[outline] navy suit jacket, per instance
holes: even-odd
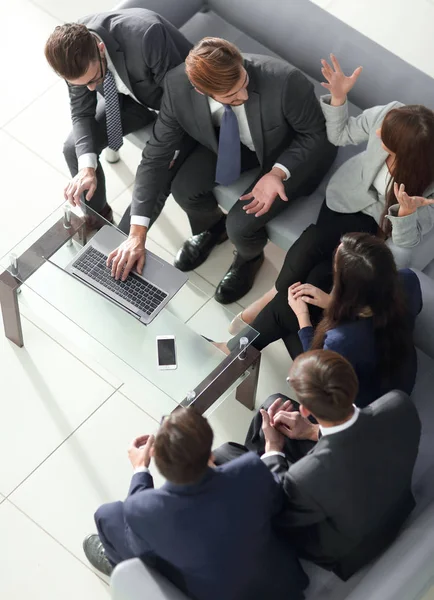
[[[372,318],[360,318],[354,321],[344,323],[326,332],[324,343],[324,349],[332,350],[342,355],[351,363],[355,370],[359,381],[359,391],[356,401],[357,406],[365,407],[378,398],[395,389],[399,389],[410,395],[414,387],[417,373],[417,355],[414,346],[404,366],[397,370],[387,382],[383,380],[378,368],[379,362],[379,352]],[[407,268],[398,271],[407,300],[408,314],[407,318],[413,331],[416,318],[422,308],[422,296],[419,278],[412,270]],[[314,335],[313,327],[305,327],[298,332],[305,352],[310,349]]]
[[[202,481],[194,485],[183,486],[166,483],[159,489],[154,489],[152,476],[148,473],[138,473],[133,476],[128,498],[123,504],[127,540],[133,554],[156,566],[191,597],[197,600],[263,600],[268,597],[277,600],[298,600],[304,598],[303,590],[309,582],[288,542],[282,543],[272,529],[272,518],[283,509],[284,497],[277,481],[260,458],[251,452],[225,465],[208,469]]]

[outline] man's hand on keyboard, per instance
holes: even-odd
[[[145,245],[147,228],[140,226],[132,225],[129,236],[119,247],[110,253],[107,260],[107,266],[111,268],[111,274],[115,279],[125,281],[133,267],[137,264],[136,271],[141,274],[145,264]]]

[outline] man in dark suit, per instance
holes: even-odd
[[[46,43],[45,54],[50,66],[68,83],[73,129],[64,146],[64,153],[72,178],[65,190],[65,198],[74,204],[79,204],[83,193],[89,206],[108,220],[112,221],[112,212],[107,203],[104,174],[98,157],[105,147],[117,151],[122,144],[122,136],[142,128],[156,119],[156,113],[152,109],[159,109],[163,91],[163,79],[168,71],[183,62],[192,46],[185,37],[170,23],[152,11],[138,8],[132,8],[90,15],[77,22],[56,27]],[[162,187],[160,197],[160,209],[162,195],[167,194],[170,175],[167,168],[162,177]],[[126,218],[126,227],[128,232],[130,223],[129,212]],[[97,103],[97,92],[106,98]]]
[[[135,470],[127,499],[100,507],[95,516],[98,534],[86,537],[83,549],[92,566],[109,575],[113,565],[132,557],[139,557],[159,570],[188,595],[196,600],[298,600],[304,598],[303,590],[309,582],[289,545],[281,542],[272,529],[272,517],[282,511],[284,496],[278,483],[257,455],[250,453],[222,467],[214,468],[211,452],[213,433],[208,421],[192,408],[178,410],[165,418],[156,436],[144,436],[134,440],[128,453]],[[152,453],[158,470],[168,480],[161,488],[155,489],[148,469]]]
[[[175,199],[188,215],[193,235],[183,245],[176,257],[175,266],[184,271],[194,270],[207,258],[213,247],[229,238],[236,247],[236,258],[216,290],[216,300],[222,303],[234,302],[247,293],[263,260],[263,249],[267,241],[265,224],[285,209],[288,201],[312,192],[330,167],[336,154],[336,148],[328,142],[324,118],[311,83],[302,73],[282,60],[258,55],[242,55],[233,44],[218,38],[205,38],[194,47],[187,57],[185,67],[181,65],[172,71],[165,80],[165,90],[160,113],[138,169],[131,208],[132,224],[129,239],[110,256],[113,276],[124,279],[135,264],[140,272],[144,264],[147,224],[173,153],[187,134],[198,143],[173,180],[172,191]],[[218,183],[228,185],[236,181],[242,172],[260,167],[260,175],[254,184],[233,207],[226,217],[219,208],[212,190]]]
[[[296,411],[287,403],[281,408],[281,398],[271,397],[254,420],[247,436],[246,446],[257,451],[271,471],[280,478],[287,497],[287,509],[279,518],[280,526],[301,555],[334,572],[344,580],[373,559],[391,543],[415,505],[411,489],[412,474],[418,451],[421,427],[416,408],[405,393],[394,390],[360,411],[353,403],[358,390],[357,377],[351,365],[341,356],[331,351],[317,350],[300,355],[294,362],[289,379],[296,393],[300,410]],[[221,463],[247,450],[231,443],[214,452],[216,462]]]

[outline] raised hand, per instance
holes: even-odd
[[[346,97],[348,93],[355,84],[362,71],[362,67],[361,66],[355,69],[351,76],[346,76],[343,72],[337,59],[332,53],[330,56],[332,67],[325,59],[321,59],[322,68],[321,71],[328,83],[322,82],[321,85],[330,91],[332,97],[331,104],[333,106],[339,106],[345,103]]]
[[[394,193],[397,200],[400,206],[399,208],[398,217],[407,216],[414,213],[420,207],[429,205],[434,204],[434,199],[427,199],[423,197],[419,196],[410,196],[406,193],[404,184],[399,185],[395,181],[394,186]]]

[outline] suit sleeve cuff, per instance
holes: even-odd
[[[144,217],[136,215],[132,215],[130,219],[130,224],[132,225],[136,225],[143,226],[149,228],[150,219],[148,217]]]
[[[94,153],[86,153],[78,157],[78,169],[81,170],[85,168],[91,168],[96,169],[97,167],[97,155]]]
[[[282,181],[287,181],[290,177],[291,176],[290,172],[285,166],[280,163],[276,163],[273,165],[273,169],[275,167],[280,169],[284,172],[286,176],[284,180]]]
[[[143,466],[139,467],[138,467],[134,470],[134,474],[141,473],[149,473],[149,469],[147,467]]]
[[[275,451],[265,452],[261,457],[261,459],[265,459],[272,456],[276,456],[277,455],[282,457],[285,458],[285,454],[283,452]]]

